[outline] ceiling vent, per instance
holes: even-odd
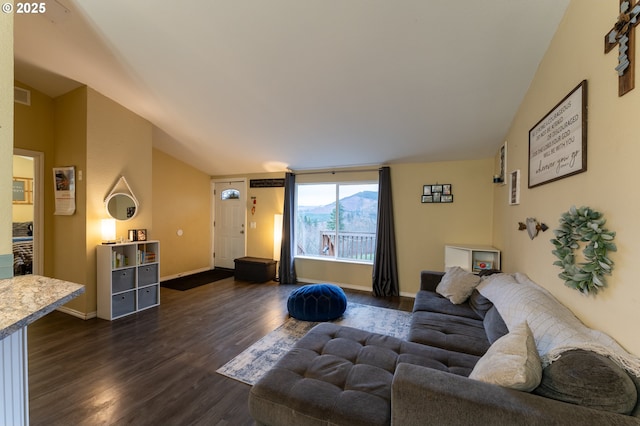
[[[14,86],[14,102],[30,106],[31,102],[30,100],[31,94],[32,93],[28,90]]]

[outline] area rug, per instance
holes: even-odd
[[[173,279],[162,282],[161,285],[163,287],[181,291],[185,291],[194,288],[230,277],[234,275],[234,269],[218,268],[210,270]]]
[[[302,336],[318,323],[301,321],[290,317],[284,323],[217,370],[218,373],[247,384],[252,385],[258,381],[285,353],[289,351]],[[349,303],[344,315],[331,323],[362,329],[368,331],[406,339],[409,333],[411,313],[397,310],[353,303]]]

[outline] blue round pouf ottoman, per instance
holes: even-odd
[[[345,312],[347,304],[346,296],[344,292],[340,287],[330,284],[312,284],[303,286],[291,292],[288,298],[287,307],[290,315],[297,319],[305,321],[329,321],[340,317]]]

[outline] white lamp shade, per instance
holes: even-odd
[[[101,230],[102,238],[103,242],[111,242],[116,240],[116,223],[115,219],[102,219],[101,226]]]
[[[282,238],[283,216],[282,214],[274,214],[274,235],[273,258],[274,260],[279,261],[280,259],[281,244]]]

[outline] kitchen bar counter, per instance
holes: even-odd
[[[0,280],[0,340],[40,318],[84,292],[84,286],[66,281],[34,275],[26,275],[8,279]]]
[[[0,280],[0,424],[24,426],[29,425],[28,394],[28,363],[27,340],[27,326],[85,291],[85,286],[66,281],[34,275],[27,275]]]

